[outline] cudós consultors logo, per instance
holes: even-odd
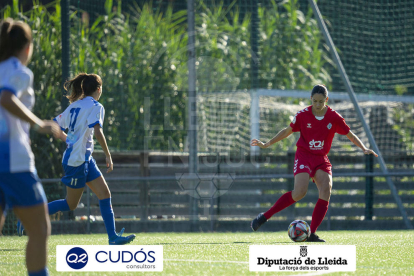
[[[69,266],[73,269],[81,269],[87,265],[88,261],[88,256],[87,252],[83,249],[79,247],[75,247],[71,249],[67,253],[66,257],[66,261]]]

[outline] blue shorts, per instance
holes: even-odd
[[[65,174],[65,176],[61,179],[64,184],[69,187],[75,189],[81,188],[85,187],[86,183],[91,181],[101,176],[102,175],[99,169],[96,164],[96,162],[93,158],[88,162],[86,162],[81,165],[77,167],[67,166],[69,165],[62,164]]]
[[[28,172],[23,172],[21,173],[0,173],[0,205],[4,211],[7,209],[11,209],[14,207],[28,207],[33,206],[44,203],[47,203],[47,201],[43,187],[36,173]]]

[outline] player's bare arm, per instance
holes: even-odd
[[[102,148],[106,156],[106,161],[107,169],[108,167],[107,173],[111,172],[113,169],[113,164],[110,152],[109,153],[109,149],[107,145],[106,139],[104,135],[103,131],[99,124],[96,124],[94,127],[95,136]]]
[[[41,120],[26,107],[12,92],[6,90],[2,92],[0,99],[0,103],[2,107],[15,116],[29,123],[32,127],[36,126],[35,130],[41,133],[50,134],[54,135],[57,139],[59,135],[59,127],[55,122],[46,120]]]
[[[359,138],[351,131],[348,131],[350,132],[346,135],[349,140],[354,143],[357,147],[361,148],[365,155],[366,154],[372,154],[376,157],[378,157],[378,155],[372,150],[365,147],[365,146]]]
[[[291,127],[289,126],[280,131],[269,141],[265,143],[257,139],[252,139],[251,144],[251,146],[258,146],[263,149],[268,147],[275,143],[284,139],[291,135],[293,132]]]
[[[64,132],[62,130],[58,138],[58,139],[63,140],[61,141],[66,142],[67,134]]]

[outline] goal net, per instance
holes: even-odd
[[[309,105],[310,91],[261,90],[254,93],[244,92],[235,92],[212,94],[199,94],[198,99],[198,147],[201,152],[222,152],[238,154],[254,151],[250,146],[250,141],[253,137],[267,142],[283,128],[289,125],[295,113]],[[385,155],[403,155],[410,156],[414,154],[414,96],[384,96],[356,94],[365,119],[368,124],[381,151]],[[328,105],[342,115],[351,129],[367,147],[371,146],[347,93],[341,92],[330,92]],[[360,149],[353,145],[345,136],[337,135],[333,142],[331,153],[361,154]],[[294,149],[298,136],[294,134],[286,139],[273,145],[267,150],[262,150],[263,154],[270,155],[274,154],[278,155]]]

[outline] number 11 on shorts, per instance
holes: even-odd
[[[76,186],[77,184],[77,180],[79,179],[76,179],[72,178],[70,186],[71,185],[72,186]]]

